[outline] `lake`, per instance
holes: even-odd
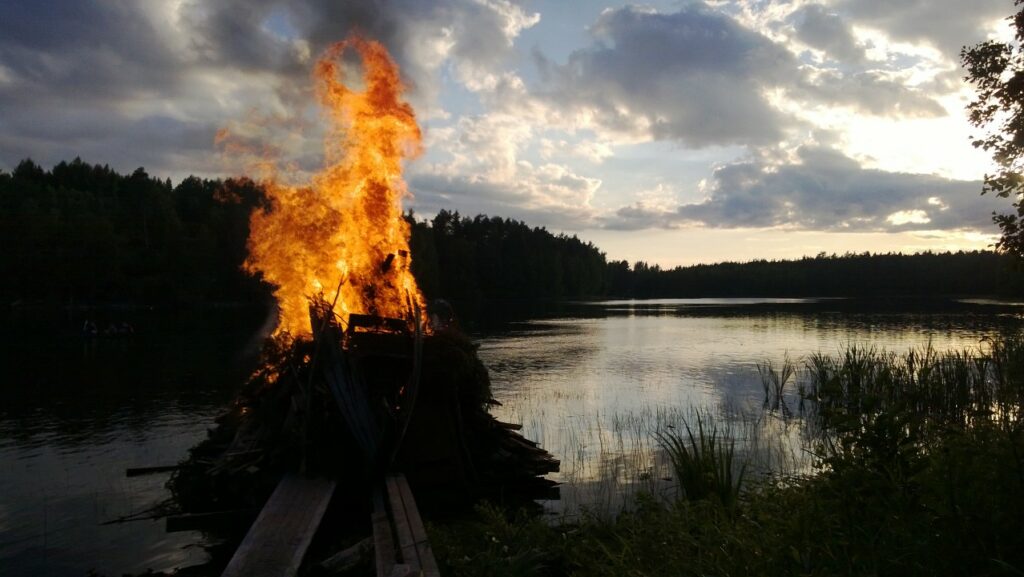
[[[176,463],[204,435],[252,366],[265,318],[256,310],[220,309],[170,315],[149,311],[106,312],[95,320],[100,327],[127,320],[136,328],[133,336],[85,338],[79,333],[86,313],[40,315],[29,311],[10,311],[2,316],[4,381],[0,393],[0,565],[5,575],[83,575],[89,568],[108,575],[173,568],[203,562],[200,533],[166,533],[160,519],[104,524],[120,517],[140,513],[165,498],[166,473],[126,479],[125,468]],[[622,461],[637,445],[651,446],[649,423],[670,421],[700,408],[732,414],[757,411],[764,399],[756,363],[770,361],[778,367],[787,356],[796,363],[810,352],[835,352],[845,345],[869,345],[896,351],[928,346],[941,350],[980,346],[984,338],[1021,328],[1023,305],[995,301],[754,299],[690,299],[682,300],[613,301],[495,306],[489,314],[466,324],[480,344],[480,356],[490,370],[493,395],[503,404],[493,410],[500,419],[523,423],[524,432],[562,460],[563,510],[593,501],[612,502],[620,497],[613,486],[590,491],[587,485],[612,471],[634,471],[647,465]]]

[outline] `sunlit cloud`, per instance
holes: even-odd
[[[886,222],[896,226],[907,224],[928,224],[932,220],[924,210],[916,209],[914,210],[906,210],[894,212],[886,217]]]

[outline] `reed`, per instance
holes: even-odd
[[[608,479],[607,492],[640,486],[613,514],[584,513],[546,523],[488,510],[466,529],[434,528],[441,538],[440,557],[453,575],[498,574],[565,575],[862,575],[1019,575],[1024,573],[1024,399],[1024,340],[1014,336],[989,340],[976,349],[940,353],[927,346],[900,354],[852,345],[833,355],[817,354],[778,365],[763,362],[759,367],[769,401],[757,416],[722,407],[712,410],[659,409],[602,417],[600,428],[577,421],[576,437],[585,470],[596,451],[606,472],[585,482]],[[788,456],[774,457],[780,447],[813,450],[818,467],[791,466],[802,461]],[[677,489],[673,496],[647,490],[662,475],[670,476]],[[800,413],[787,416],[783,407],[793,384],[802,403]]]
[[[739,497],[747,466],[745,462],[736,463],[736,440],[721,432],[715,418],[708,412],[696,412],[695,427],[688,422],[683,422],[684,433],[674,428],[659,431],[656,435],[660,445],[666,452],[672,465],[680,496],[684,499],[694,501],[714,498],[728,508],[734,506]]]
[[[756,364],[764,390],[764,408],[771,410],[782,410],[788,414],[789,409],[784,400],[785,385],[796,376],[796,367],[787,354],[777,370],[770,359]]]

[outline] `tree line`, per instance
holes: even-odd
[[[268,286],[242,272],[251,210],[268,202],[259,185],[248,179],[202,179],[191,175],[177,184],[150,176],[142,167],[125,176],[106,166],[88,164],[77,158],[46,170],[27,159],[9,173],[0,170],[0,297],[4,302],[41,301],[74,304],[130,303],[167,305],[220,302],[266,302],[270,293]],[[1019,294],[1024,287],[1023,277],[1012,255],[986,251],[948,253],[820,255],[799,259],[662,268],[655,264],[610,259],[593,243],[507,218],[479,215],[470,218],[444,209],[431,219],[419,219],[409,211],[413,270],[426,296],[466,302],[493,299],[536,299],[781,296],[976,295]]]
[[[221,301],[257,300],[269,294],[265,287],[239,270],[246,253],[249,212],[265,199],[259,187],[249,179],[211,180],[190,177],[173,186],[169,179],[152,178],[142,167],[125,176],[106,166],[88,164],[78,159],[60,163],[47,171],[30,160],[24,160],[10,173],[0,171],[0,282],[0,293],[6,301],[44,301],[76,305],[109,303],[180,304]]]
[[[607,293],[607,266],[605,254],[591,243],[582,241],[578,237],[552,233],[543,228],[530,226],[518,220],[480,215],[470,218],[442,209],[432,220],[417,221],[411,212],[406,216],[412,226],[410,248],[413,255],[413,271],[425,295],[462,301],[494,298],[557,299],[601,296]]]
[[[759,297],[799,297],[810,296],[833,297],[999,295],[1019,294],[1024,286],[1024,276],[1013,256],[989,251],[904,254],[898,253],[874,254],[868,253],[824,254],[793,260],[758,260],[742,263],[730,262],[663,269],[642,261],[630,265],[625,261],[609,262],[609,295],[636,298]]]

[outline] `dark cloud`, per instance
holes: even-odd
[[[161,31],[132,3],[72,1],[0,2],[0,66],[4,71],[0,86],[0,107],[5,111],[0,123],[0,164],[11,166],[26,155],[48,164],[80,155],[92,162],[108,162],[126,171],[144,163],[168,169],[174,157],[184,152],[193,152],[197,133],[211,138],[214,130],[206,130],[193,120],[175,120],[161,113],[158,106],[147,105],[187,97],[188,84],[180,56],[163,42]]]
[[[856,64],[862,64],[866,60],[864,48],[858,44],[853,34],[850,24],[821,4],[809,4],[798,9],[790,18],[794,23],[796,38],[805,44],[824,52],[830,57],[840,61]]]
[[[621,207],[612,215],[601,219],[602,227],[610,230],[631,231],[649,229],[672,229],[677,228],[682,224],[676,213],[646,206],[642,204],[635,204],[630,206]]]
[[[79,110],[51,111],[39,109],[20,112],[17,118],[0,124],[0,159],[11,159],[6,163],[12,167],[19,159],[30,156],[48,165],[78,156],[90,162],[108,163],[123,171],[128,171],[143,165],[154,175],[214,174],[222,168],[216,156],[210,154],[217,126],[212,123],[185,120],[164,116],[154,115],[128,120],[116,112],[97,110],[82,115]]]
[[[958,61],[958,54],[963,45],[972,45],[986,39],[987,25],[999,18],[1009,16],[1015,11],[1010,0],[840,0],[833,5],[836,10],[848,14],[855,23],[879,29],[897,40],[913,42],[927,42],[939,49],[949,60]]]
[[[300,4],[278,0],[254,0],[118,2],[95,0],[43,0],[0,3],[0,120],[0,165],[11,166],[28,155],[45,164],[80,155],[92,162],[106,162],[125,170],[145,162],[152,173],[171,172],[177,176],[209,170],[214,130],[255,110],[270,109],[268,114],[301,118],[310,101],[309,58],[355,30],[385,43],[402,66],[415,97],[428,104],[437,91],[437,67],[447,58],[474,68],[493,65],[509,54],[513,35],[530,22],[528,16],[506,0],[369,0],[357,1],[311,0]],[[196,135],[210,136],[201,154],[193,156]]]
[[[792,26],[792,33],[797,40],[824,53],[825,61],[817,66],[804,65],[806,76],[794,82],[793,95],[811,102],[819,102],[851,107],[861,113],[881,116],[918,117],[936,117],[946,115],[946,110],[930,95],[955,91],[959,87],[936,81],[921,87],[910,88],[885,72],[888,63],[869,62],[864,47],[854,37],[851,20],[834,12],[824,4],[808,4],[797,9],[787,20]]]
[[[215,68],[226,67],[248,73],[261,72],[298,75],[308,74],[308,69],[302,65],[301,58],[287,39],[269,29],[266,24],[268,20],[279,9],[278,2],[271,0],[252,0],[245,2],[222,0],[217,2],[192,1],[183,5],[179,13],[197,64]]]
[[[946,115],[946,110],[935,100],[920,90],[911,89],[899,82],[886,78],[881,72],[871,71],[842,73],[835,70],[821,70],[814,75],[813,79],[803,80],[795,84],[793,93],[811,102],[824,102],[850,107],[862,113],[881,116],[918,117],[939,117]]]
[[[611,130],[682,141],[694,148],[720,144],[764,144],[778,141],[792,121],[771,106],[761,94],[767,87],[783,83],[785,76],[794,69],[794,61],[784,49],[763,36],[739,25],[731,18],[699,4],[691,4],[672,14],[657,13],[630,7],[604,12],[591,31],[594,41],[590,47],[572,53],[565,65],[544,64],[553,103],[594,110],[595,122]]]
[[[592,224],[593,212],[584,202],[572,207],[566,204],[550,205],[540,200],[532,189],[553,184],[535,182],[524,187],[521,183],[475,179],[462,176],[447,176],[432,174],[415,174],[409,178],[409,185],[415,196],[415,208],[418,213],[429,215],[456,206],[466,215],[484,214],[522,220],[533,226],[544,226],[559,230],[582,230]],[[564,182],[554,184],[572,187],[578,195],[584,195],[587,183],[567,176]]]
[[[951,180],[929,175],[896,173],[864,168],[856,161],[832,149],[806,146],[799,149],[797,162],[780,166],[769,166],[757,161],[736,162],[716,170],[706,199],[701,202],[681,205],[675,211],[653,210],[639,206],[623,207],[605,225],[610,228],[640,229],[653,226],[670,227],[686,223],[695,223],[714,228],[775,227],[831,231],[992,230],[991,212],[1005,210],[1003,199],[980,196],[981,182]]]
[[[997,200],[980,196],[981,182],[957,181],[929,175],[897,173],[862,168],[857,162],[832,149],[804,147],[799,150],[799,163],[769,169],[754,162],[734,164],[716,170],[710,197],[702,203],[680,206],[679,217],[717,227],[740,227],[791,226],[804,229],[827,230],[991,229],[991,211],[1003,207]],[[921,222],[894,222],[887,219],[899,213],[918,215]]]
[[[0,2],[0,61],[10,77],[7,83],[0,85],[0,96],[8,113],[13,112],[7,107],[19,103],[56,105],[61,102],[99,104],[112,98],[164,94],[172,96],[180,93],[181,74],[175,58],[158,40],[151,23],[130,4],[67,0],[43,2]]]
[[[769,101],[768,92],[775,89],[801,104],[851,107],[865,113],[888,116],[934,116],[946,113],[932,98],[874,72],[837,69],[820,70],[801,64],[787,49],[765,36],[700,3],[689,3],[675,13],[663,13],[632,7],[605,11],[591,30],[593,42],[589,47],[573,52],[563,66],[537,57],[544,83],[541,93],[556,108],[590,116],[595,124],[607,130],[662,140],[674,140],[695,148],[719,145],[764,145],[779,142],[792,129],[804,126],[793,116],[781,111]],[[856,60],[861,55],[847,26],[820,8],[809,8],[798,18],[804,36],[814,43]]]

